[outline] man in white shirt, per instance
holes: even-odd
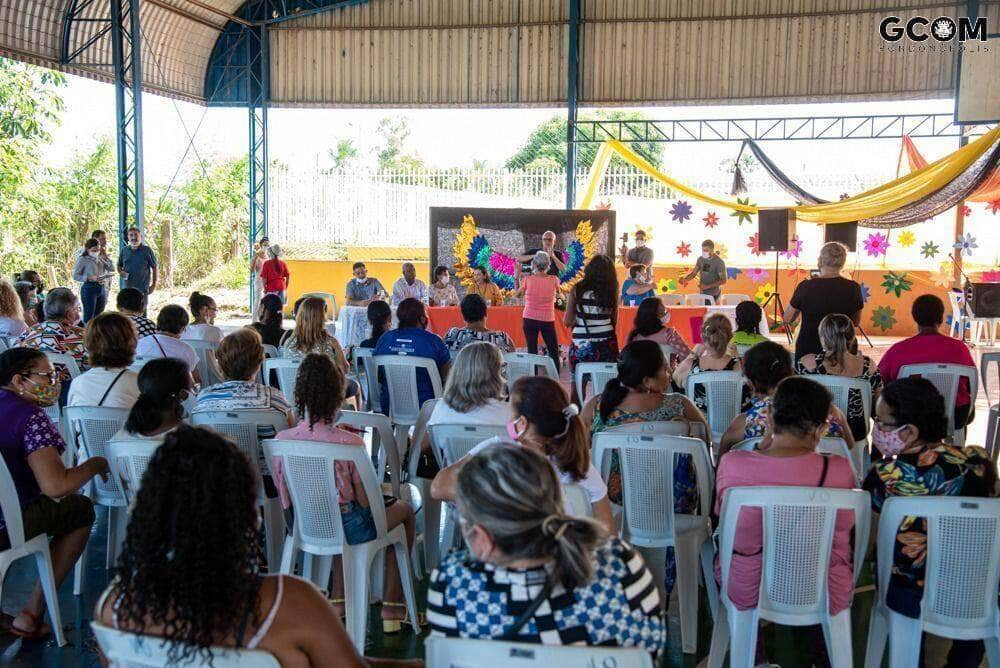
[[[403,276],[394,283],[391,302],[391,306],[396,307],[405,299],[410,298],[416,299],[426,304],[428,303],[428,292],[426,284],[422,281],[416,278],[416,269],[412,263],[408,262],[402,265],[402,272]]]

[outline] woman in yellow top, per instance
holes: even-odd
[[[494,283],[490,279],[485,270],[479,267],[474,267],[472,271],[473,280],[471,285],[468,290],[468,294],[476,294],[480,296],[492,306],[498,306],[503,305],[504,297],[502,290]]]

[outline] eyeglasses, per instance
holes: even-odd
[[[60,375],[58,371],[52,370],[54,371],[48,372],[34,371],[21,374],[23,377],[38,376],[48,378],[50,385],[54,385],[58,382]]]
[[[878,427],[884,431],[894,429],[899,427],[900,425],[896,423],[892,423],[886,422],[878,417],[874,417],[873,420]]]

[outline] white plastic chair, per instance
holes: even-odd
[[[208,427],[231,439],[247,458],[258,481],[258,505],[262,508],[266,540],[266,551],[269,572],[276,573],[280,558],[282,543],[285,537],[286,527],[280,499],[266,497],[262,480],[263,474],[270,474],[269,462],[264,459],[258,434],[258,426],[271,426],[276,433],[288,428],[288,418],[277,410],[245,410],[195,412],[191,416],[192,425]]]
[[[963,338],[967,319],[967,315],[959,293],[949,290],[948,293],[949,304],[951,308],[951,322],[949,334],[953,338]]]
[[[108,442],[125,424],[129,411],[122,408],[94,407],[77,407],[65,408],[69,432],[73,437],[68,445],[71,449],[79,447],[87,458],[100,457],[108,458]],[[106,482],[96,475],[86,487],[87,494],[96,505],[106,507],[108,511],[108,525],[106,559],[106,568],[110,569],[117,560],[125,535],[127,523],[127,501],[123,491],[114,476],[110,476]],[[75,570],[74,595],[82,594],[82,583],[86,560],[86,550],[77,562]]]
[[[699,384],[705,387],[706,417],[712,432],[712,442],[718,444],[734,418],[741,412],[742,396],[745,379],[741,373],[734,371],[701,371],[703,372],[687,374],[685,393],[690,399],[695,396],[695,389]]]
[[[562,484],[563,501],[564,513],[570,516],[593,518],[594,516],[593,508],[586,491],[582,486],[577,483]]]
[[[712,454],[710,447],[710,436],[701,423],[689,422],[685,420],[637,422],[622,424],[604,431],[615,434],[640,434],[648,436],[680,436],[700,439],[706,446],[706,454],[713,465]],[[594,458],[595,467],[601,468],[599,461]],[[602,475],[606,476],[607,471],[602,471]],[[592,455],[594,450],[592,446]]]
[[[822,437],[817,446],[816,452],[820,454],[829,454],[845,458],[850,464],[859,487],[862,479],[862,473],[863,469],[857,464],[855,455],[847,445],[845,439],[837,437]]]
[[[408,427],[413,426],[417,421],[421,406],[419,398],[417,376],[418,369],[423,369],[429,376],[435,398],[443,395],[440,375],[435,361],[429,358],[397,355],[377,355],[372,357],[373,377],[377,379],[380,374],[384,374],[389,396],[389,416],[394,425]],[[378,389],[378,382],[373,385]]]
[[[199,357],[198,368],[202,386],[207,387],[223,382],[223,375],[216,359],[215,354],[219,344],[209,341],[184,339],[184,342],[190,345]]]
[[[278,381],[279,389],[289,404],[294,405],[294,391],[296,378],[301,359],[293,358],[271,358],[265,360],[263,366],[263,374],[265,379],[270,380],[272,370],[276,374]]]
[[[1000,439],[998,439],[998,424],[1000,424],[1000,404],[994,403],[990,397],[988,376],[990,364],[997,365],[998,377],[1000,377],[1000,352],[982,353],[980,368],[982,387],[986,396],[989,409],[987,421],[987,434],[984,446],[989,453],[990,459],[996,462],[1000,449]]]
[[[53,571],[48,536],[44,533],[27,540],[25,539],[21,506],[12,477],[4,459],[0,456],[0,509],[5,520],[10,547],[0,552],[0,596],[7,572],[12,563],[24,557],[34,556],[42,587],[51,624],[58,646],[62,648],[66,643],[62,627],[58,596],[58,592]]]
[[[48,351],[43,351],[45,355],[57,370],[60,366],[66,369],[70,377],[71,382],[81,374],[80,366],[76,359],[71,355],[66,353],[59,353]],[[50,418],[57,427],[60,433],[67,442],[71,440],[69,437],[69,432],[62,418],[62,411],[58,402],[43,410]]]
[[[175,665],[168,660],[168,652],[171,647],[164,639],[152,636],[144,636],[126,632],[105,626],[95,621],[90,624],[101,650],[112,666],[135,668],[164,668]],[[217,647],[212,647],[211,652],[211,665],[220,668],[280,668],[280,664],[274,656],[264,651]],[[201,665],[201,654],[196,661]]]
[[[162,441],[158,439],[132,438],[125,437],[119,440],[111,440],[107,443],[108,457],[111,472],[123,492],[129,507],[133,504],[143,476],[149,463]]]
[[[865,668],[876,668],[881,666],[887,640],[889,644],[890,668],[917,668],[919,661],[921,632],[926,632],[945,638],[967,640],[984,639],[990,667],[1000,666],[1000,612],[997,601],[998,583],[1000,579],[1000,499],[936,496],[932,497],[891,497],[886,500],[879,517],[877,549],[878,577],[877,598],[871,612]],[[911,517],[926,518],[927,531],[924,591],[920,607],[921,617],[915,619],[896,613],[886,606],[886,595],[892,568],[897,532],[902,521]]]
[[[968,380],[970,400],[974,406],[978,392],[978,375],[975,367],[951,364],[924,363],[903,366],[899,372],[899,379],[914,376],[922,377],[932,382],[944,398],[947,417],[947,437],[951,438],[953,443],[958,446],[964,446],[967,431],[966,426],[959,430],[955,430],[955,406],[959,385],[959,379],[964,378]]]
[[[832,402],[846,417],[848,413],[851,394],[856,392],[861,394],[861,399],[863,406],[863,416],[866,432],[870,435],[871,427],[873,396],[871,385],[867,380],[860,378],[846,377],[827,374],[813,374],[808,377],[827,388],[832,396]],[[867,439],[863,442],[856,442],[852,455],[852,460],[855,469],[860,471],[866,468]]]
[[[744,301],[751,301],[751,297],[747,294],[733,293],[722,294],[718,305],[729,306],[735,306]]]
[[[682,306],[684,303],[684,295],[673,293],[666,294],[661,294],[657,296],[665,306]]]
[[[535,376],[540,367],[544,375],[558,381],[559,377],[553,359],[547,355],[541,355],[522,352],[504,353],[505,371],[507,379],[508,391],[512,391],[515,381],[524,376]]]
[[[627,539],[635,546],[660,551],[672,546],[675,551],[683,653],[695,653],[697,640],[698,578],[699,553],[701,546],[710,536],[709,514],[712,495],[712,468],[705,443],[701,439],[677,436],[629,434],[606,431],[595,435],[594,462],[603,462],[605,453],[618,449],[621,464],[622,492]],[[695,468],[700,504],[698,514],[674,514],[674,477],[675,455],[689,455]],[[662,575],[654,574],[658,586],[663,592]]]
[[[352,363],[354,376],[358,378],[363,390],[363,395],[366,399],[368,408],[375,412],[381,412],[381,398],[373,361],[374,349],[355,346],[353,350]]]
[[[294,525],[291,535],[286,538],[281,563],[281,573],[291,574],[297,551],[306,553],[303,576],[313,580],[312,558],[320,557],[316,572],[319,579],[318,586],[326,588],[332,555],[342,554],[343,560],[347,630],[359,652],[364,652],[370,590],[369,585],[373,562],[382,551],[390,547],[394,549],[409,614],[415,633],[421,632],[417,623],[417,611],[404,524],[387,530],[385,509],[379,484],[367,453],[362,449],[354,446],[302,441],[269,439],[264,442],[264,449],[269,458],[281,458],[284,477],[294,508]],[[339,509],[334,467],[334,461],[352,462],[356,467],[369,500],[377,535],[374,541],[353,545],[346,543]]]
[[[739,487],[728,489],[723,500],[719,529],[720,540],[719,557],[721,572],[720,605],[715,622],[708,662],[710,668],[721,668],[728,648],[731,668],[752,668],[754,661],[759,618],[790,626],[822,625],[832,668],[849,668],[852,664],[852,649],[850,607],[831,617],[828,600],[828,575],[837,510],[853,511],[855,521],[853,575],[855,583],[860,572],[868,542],[870,519],[870,497],[866,491],[807,487]],[[763,517],[762,563],[758,607],[744,611],[736,610],[727,592],[739,514],[745,508],[759,508]],[[704,578],[714,578],[714,573],[706,570]]]
[[[432,480],[416,475],[425,441],[433,454],[433,448],[430,444],[429,429],[428,424],[435,407],[440,400],[436,398],[424,402],[416,423],[413,428],[407,467],[408,480],[420,490],[422,499],[422,508],[415,518],[417,527],[423,529],[417,540],[423,542],[424,563],[429,571],[438,566],[440,556],[439,547],[442,507],[442,503],[432,497],[430,491]]]
[[[652,655],[640,648],[581,647],[518,643],[496,640],[479,640],[459,638],[429,637],[425,640],[425,660],[428,668],[454,668],[470,666],[487,666],[491,668],[551,668],[556,665],[565,668],[653,668]]]
[[[589,376],[593,386],[592,394],[595,395],[602,393],[606,385],[609,381],[617,376],[617,364],[613,363],[594,362],[577,364],[574,374],[574,381],[580,401],[584,402],[584,394],[583,390]]]
[[[8,337],[0,337],[0,352],[4,352],[12,347],[9,342]]]
[[[338,312],[338,308],[335,294],[328,292],[311,292],[300,295],[301,298],[318,298],[322,299],[326,302],[329,309],[330,309],[327,314],[330,318],[336,319]]]
[[[685,305],[692,306],[713,306],[717,303],[713,296],[701,293],[697,293],[695,294],[691,294],[685,295]]]

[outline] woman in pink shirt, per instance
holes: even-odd
[[[541,335],[549,356],[554,360],[557,373],[560,368],[559,346],[555,326],[555,298],[559,285],[559,278],[547,273],[551,260],[548,254],[540,250],[531,261],[532,274],[522,277],[517,295],[524,297],[523,328],[529,354],[538,354],[538,336]]]
[[[777,386],[767,418],[773,437],[769,447],[762,451],[732,451],[722,456],[717,473],[714,515],[720,514],[726,491],[733,487],[760,486],[802,486],[853,489],[857,484],[850,462],[844,457],[816,454],[815,448],[826,431],[831,407],[831,396],[823,386],[805,377],[792,376],[783,380]],[[743,509],[736,530],[727,593],[737,609],[744,610],[757,607],[761,579],[763,534],[761,509]],[[849,512],[839,511],[835,525],[828,581],[830,615],[837,614],[851,605],[853,590],[852,554],[850,536],[855,521]],[[716,579],[722,577],[716,563]]]
[[[306,355],[299,367],[295,387],[295,404],[300,421],[296,427],[279,432],[275,438],[283,440],[304,440],[364,447],[363,438],[358,434],[336,426],[335,420],[344,399],[345,381],[344,375],[328,356],[314,353]],[[340,510],[346,542],[353,545],[376,539],[376,530],[368,498],[355,465],[351,462],[335,461],[334,468]],[[385,594],[381,612],[384,632],[393,633],[400,631],[406,615],[402,599],[402,589],[395,557],[386,557],[386,581]],[[385,499],[386,523],[389,530],[401,524],[405,524],[408,544],[412,547],[414,531],[414,514],[411,504],[389,497]],[[333,562],[331,587],[332,603],[340,616],[345,614],[342,564],[338,555]],[[272,474],[284,508],[288,509],[292,504],[285,484],[280,458],[271,461]]]

